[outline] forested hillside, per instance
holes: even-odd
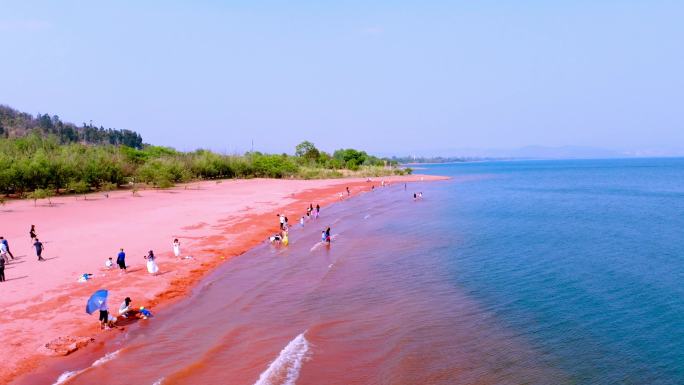
[[[81,126],[77,126],[73,123],[63,122],[57,115],[39,114],[35,116],[14,109],[4,105],[0,105],[0,136],[7,138],[23,137],[35,132],[44,135],[55,135],[62,144],[78,142],[92,144],[100,144],[123,145],[140,149],[143,145],[142,137],[136,132],[124,129],[120,130],[110,128],[98,127],[85,123]]]

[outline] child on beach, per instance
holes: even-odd
[[[139,314],[140,318],[144,319],[148,319],[148,318],[153,316],[151,312],[149,310],[144,307],[141,306],[139,309]]]
[[[302,227],[303,229],[304,225],[304,217],[303,215],[300,219],[300,227]]]
[[[315,210],[315,219],[318,219],[320,212],[320,206],[321,205],[317,204]]]
[[[35,225],[31,225],[30,232],[29,234],[31,239],[31,240],[32,245],[35,241],[37,236],[36,237]]]
[[[181,254],[180,247],[180,243],[178,239],[174,239],[173,244],[173,250],[175,257],[180,257],[180,252]]]
[[[156,258],[152,250],[149,250],[148,254],[143,258],[147,260],[147,269],[150,274],[155,275],[157,274],[159,270],[158,266],[155,261]]]
[[[113,266],[113,258],[111,257],[109,257],[107,261],[106,259],[105,265],[106,269],[110,270]]]

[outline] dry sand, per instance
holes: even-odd
[[[16,260],[7,265],[5,272],[7,281],[0,284],[0,334],[4,340],[0,347],[0,383],[9,383],[17,376],[36,368],[49,355],[63,355],[94,340],[100,340],[122,330],[100,331],[96,314],[89,316],[83,311],[89,295],[101,288],[110,290],[109,303],[110,311],[116,314],[119,305],[127,295],[133,299],[135,305],[155,308],[185,294],[191,286],[209,271],[225,260],[245,252],[278,230],[277,213],[281,212],[288,216],[291,225],[297,224],[309,203],[324,205],[339,200],[338,194],[348,185],[353,194],[370,190],[372,184],[379,188],[379,177],[370,184],[365,179],[323,180],[280,180],[260,179],[194,183],[167,190],[144,190],[134,197],[130,191],[111,192],[108,199],[102,194],[53,198],[51,205],[42,199],[35,208],[33,201],[14,201],[0,207],[0,234],[8,240]],[[121,275],[116,267],[106,271],[103,265],[109,256],[115,261],[121,247],[126,250],[128,273]],[[38,262],[29,237],[30,224],[36,225],[37,236],[45,246],[43,256],[48,261]],[[161,274],[154,276],[148,274],[143,257],[150,248],[155,251]],[[444,178],[417,175],[413,176],[383,178],[394,183]],[[172,242],[174,238],[180,239],[182,255],[193,259],[177,259],[172,254]],[[93,279],[84,283],[78,283],[79,274],[94,273]]]

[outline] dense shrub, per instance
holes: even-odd
[[[335,178],[349,175],[349,170],[356,171],[356,175],[379,176],[405,172],[400,169],[384,166],[386,161],[370,156],[364,152],[351,149],[337,150],[332,156],[315,148],[311,142],[305,142],[297,147],[298,156],[265,154],[257,152],[248,153],[242,156],[218,154],[207,150],[200,150],[184,153],[168,147],[148,146],[139,149],[118,145],[98,145],[75,143],[62,143],[56,135],[45,136],[35,133],[24,137],[14,138],[0,138],[0,193],[22,195],[29,193],[35,198],[41,197],[47,192],[68,192],[82,194],[95,190],[108,191],[123,185],[141,183],[165,189],[179,183],[202,179],[243,178],[261,177],[276,178],[294,177],[307,179],[322,178]]]

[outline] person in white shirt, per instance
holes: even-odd
[[[105,266],[107,269],[111,269],[113,266],[113,262],[112,257],[109,257],[107,261],[106,259]]]
[[[180,243],[178,239],[174,239],[173,244],[173,250],[175,257],[180,257],[181,252],[180,249]]]
[[[133,315],[134,314],[133,310],[132,305],[131,306],[132,301],[130,297],[126,297],[124,301],[120,306],[119,309],[119,315],[127,319],[129,315]]]

